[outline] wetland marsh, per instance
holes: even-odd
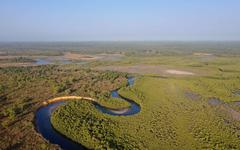
[[[2,137],[0,145],[0,149],[85,149],[240,149],[240,107],[239,103],[240,75],[240,46],[232,45],[232,51],[224,50],[225,43],[222,48],[213,45],[201,46],[200,51],[198,46],[187,49],[191,46],[186,44],[186,50],[164,51],[162,47],[153,44],[152,51],[139,50],[139,45],[135,44],[135,50],[125,52],[126,45],[119,46],[119,49],[109,50],[106,57],[106,51],[85,52],[80,50],[71,52],[78,54],[71,60],[72,54],[67,53],[69,63],[43,63],[36,65],[32,65],[34,59],[41,58],[55,62],[56,58],[63,58],[67,52],[53,50],[43,54],[36,50],[17,52],[13,50],[6,54],[3,50],[0,54],[5,56],[1,62],[0,75],[0,100],[1,112],[0,116],[1,122],[0,128]],[[53,103],[43,106],[43,102],[47,100],[54,100],[62,97],[69,97],[73,99]],[[87,60],[87,64],[78,64],[76,60],[84,56],[91,56],[91,60]],[[78,96],[89,97],[95,100],[94,102],[75,99]],[[109,58],[112,54],[117,59],[92,59],[95,55]],[[104,50],[112,48],[111,44],[106,46]],[[13,66],[4,65],[14,62]],[[22,65],[22,63],[30,63],[31,65]]]

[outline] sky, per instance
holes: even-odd
[[[211,40],[218,41],[225,40],[229,41],[233,40],[236,41],[240,40],[240,0],[41,0],[37,1],[33,0],[0,0],[0,41],[149,41],[206,41]]]

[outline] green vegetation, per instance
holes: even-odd
[[[35,62],[35,60],[29,58],[23,57],[16,57],[12,58],[8,58],[0,59],[0,63],[24,63],[31,62]]]
[[[90,148],[98,149],[99,148],[110,148],[114,149],[117,144],[119,149],[153,149],[157,148],[164,149],[200,149],[204,148],[225,149],[240,149],[240,133],[235,131],[235,127],[240,125],[239,123],[232,120],[207,103],[209,96],[215,96],[215,93],[204,95],[196,82],[201,83],[203,79],[198,81],[192,77],[191,81],[187,78],[162,78],[140,77],[132,88],[123,88],[120,93],[129,98],[136,100],[141,106],[141,112],[133,116],[121,117],[116,117],[100,113],[96,109],[91,103],[78,101],[70,102],[66,105],[58,108],[51,117],[53,125],[57,130],[74,140]],[[186,97],[185,92],[190,91],[195,88],[199,88],[201,97],[198,101]],[[209,82],[207,78],[205,82]],[[221,89],[217,92],[221,93]],[[225,123],[228,119],[228,124]]]
[[[85,101],[72,101],[68,105],[60,106],[61,109],[57,109],[54,113],[51,121],[52,121],[55,127],[59,130],[63,131],[62,133],[67,136],[76,141],[81,141],[82,144],[90,149],[105,149],[109,148],[116,149],[131,149],[135,148],[134,144],[131,145],[128,140],[121,137],[117,138],[114,129],[117,129],[118,123],[113,121],[105,115],[105,117],[98,118],[99,111],[97,111],[93,104],[89,103]]]
[[[0,68],[0,107],[0,118],[1,122],[0,127],[1,134],[0,149],[11,149],[15,148],[24,149],[43,149],[43,147],[49,149],[56,149],[57,146],[46,142],[36,131],[34,125],[34,114],[44,100],[55,97],[68,95],[92,97],[96,99],[101,96],[100,103],[117,108],[119,106],[128,106],[128,104],[121,102],[116,103],[109,99],[110,91],[122,86],[122,84],[126,82],[125,74],[120,73],[102,72],[85,69],[77,65],[61,65],[63,66],[45,65],[47,66],[27,67],[16,67]]]
[[[0,68],[0,130],[1,136],[0,149],[47,149],[52,150],[59,149],[59,147],[46,141],[36,130],[34,123],[34,114],[44,100],[50,99],[62,96],[83,96],[95,98],[103,106],[117,108],[129,107],[129,103],[115,98],[110,98],[110,92],[115,89],[120,88],[119,93],[124,96],[137,102],[141,107],[141,112],[132,116],[113,116],[104,114],[97,110],[93,104],[87,101],[68,101],[66,105],[60,106],[55,110],[51,118],[52,123],[56,130],[77,142],[91,149],[240,149],[240,114],[240,98],[239,94],[240,84],[240,46],[239,42],[212,43],[208,42],[179,42],[174,43],[150,42],[88,42],[84,43],[25,43],[20,48],[19,43],[0,43],[0,65],[5,68]],[[121,54],[121,57],[116,57],[112,60],[108,59],[91,60],[85,65],[76,64],[62,65],[49,65],[26,67],[7,67],[3,64],[29,62],[37,58],[47,58],[54,61],[59,61],[69,51],[79,54]],[[98,68],[112,65],[113,70],[121,66],[127,67],[138,66],[131,71],[118,69],[121,72],[108,71]],[[166,69],[189,71],[196,74],[189,76],[185,75],[167,74]],[[137,76],[134,86],[126,88],[128,74]],[[219,99],[223,104],[210,105],[209,98]],[[152,70],[147,67],[141,69],[143,65],[150,65],[154,66]],[[69,60],[78,62],[79,60]]]

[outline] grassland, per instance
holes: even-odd
[[[141,112],[133,116],[123,117],[115,117],[99,113],[92,104],[84,102],[70,102],[68,105],[59,107],[54,113],[52,117],[52,122],[55,128],[72,139],[90,148],[110,148],[114,149],[116,146],[120,149],[154,149],[158,148],[163,149],[200,149],[204,148],[211,149],[240,149],[240,132],[236,128],[240,125],[238,120],[233,120],[230,113],[220,111],[217,107],[212,106],[208,104],[209,97],[219,97],[221,90],[211,95],[202,93],[200,86],[195,86],[196,82],[201,83],[204,79],[194,82],[194,79],[183,78],[179,79],[175,78],[163,78],[141,77],[131,89],[127,89],[123,88],[120,93],[125,96],[136,100],[141,106]],[[196,99],[185,94],[190,91],[196,94]],[[230,81],[229,84],[225,83],[225,86],[233,84]],[[195,92],[195,88],[199,88],[199,92]],[[209,82],[207,78],[205,82]]]
[[[54,128],[71,139],[91,149],[240,149],[240,95],[240,64],[239,43],[231,42],[222,44],[216,43],[187,43],[168,44],[151,42],[147,43],[111,43],[85,43],[81,45],[71,43],[72,46],[49,44],[43,46],[35,43],[25,46],[18,50],[19,44],[9,46],[0,44],[0,55],[5,57],[9,55],[15,59],[3,60],[2,64],[10,62],[18,63],[22,56],[21,62],[30,61],[34,58],[41,57],[63,57],[67,50],[78,55],[102,56],[103,53],[122,55],[120,59],[97,59],[85,65],[52,65],[21,67],[8,67],[0,68],[0,123],[0,149],[60,149],[57,145],[52,144],[47,141],[36,131],[34,123],[34,114],[44,100],[62,96],[80,96],[93,97],[104,106],[118,108],[129,106],[127,102],[109,98],[111,90],[120,88],[120,94],[137,102],[141,107],[141,112],[132,116],[112,116],[99,112],[92,103],[84,101],[70,101],[65,105],[58,107],[51,118]],[[129,74],[138,77],[133,87],[126,87],[126,78]],[[192,75],[167,73],[167,70],[187,71],[193,73]],[[134,67],[133,71],[128,69]]]

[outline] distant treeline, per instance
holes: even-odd
[[[17,57],[15,58],[6,58],[0,59],[0,63],[26,63],[35,62],[35,60],[29,58],[23,57]]]
[[[46,52],[49,55],[61,55],[62,52],[69,51],[85,53],[93,53],[91,54],[100,53],[114,53],[119,52],[117,53],[134,54],[151,54],[151,53],[155,54],[162,53],[160,54],[170,53],[183,54],[195,52],[208,52],[215,53],[219,54],[219,53],[238,54],[240,53],[240,42],[235,41],[229,42],[231,41],[219,42],[164,42],[150,41],[146,42],[142,41],[136,42],[11,42],[5,42],[0,43],[0,51],[11,53],[18,53],[22,52],[29,53],[36,53],[44,55]]]

